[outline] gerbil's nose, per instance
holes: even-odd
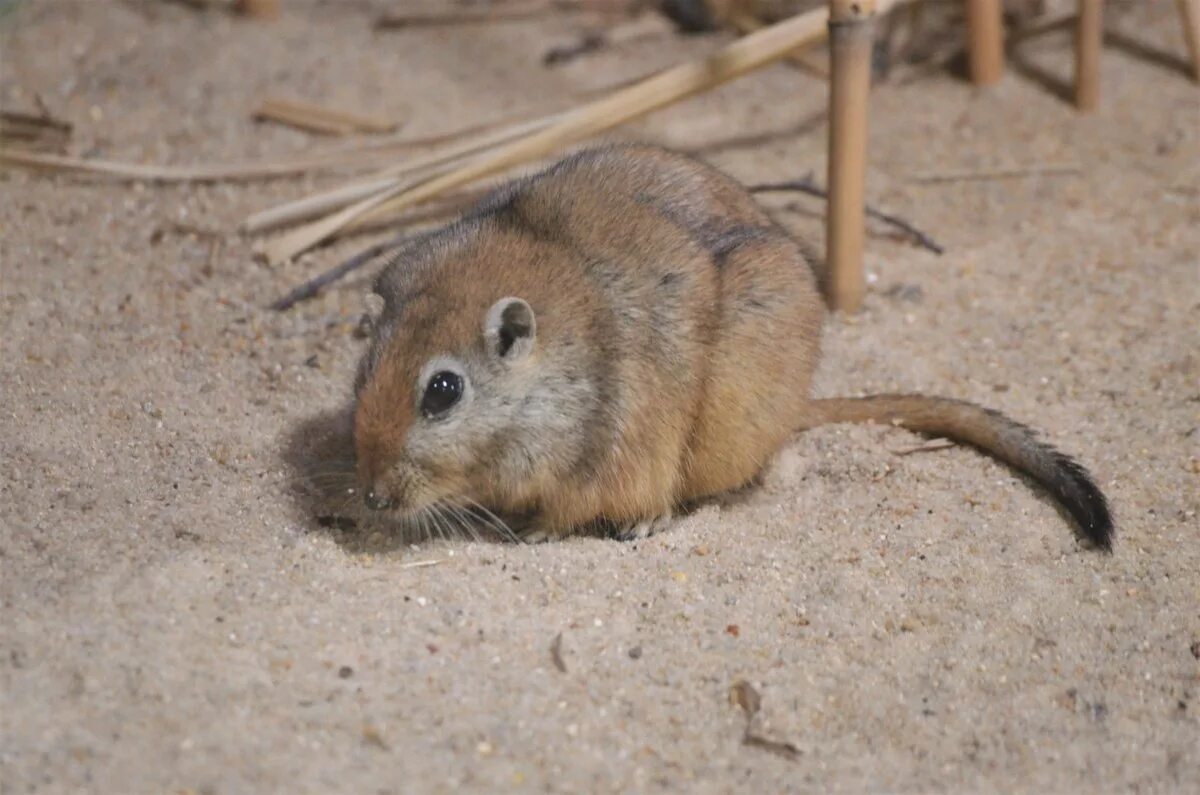
[[[391,500],[378,494],[373,489],[367,491],[364,497],[365,504],[369,509],[377,511],[385,510],[391,507]]]

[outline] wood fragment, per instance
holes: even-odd
[[[556,668],[562,673],[567,673],[568,670],[564,660],[562,650],[563,635],[560,631],[555,637],[550,647],[552,661]]]
[[[1045,176],[1078,175],[1082,173],[1082,169],[1079,165],[1065,164],[1063,165],[1046,165],[986,170],[969,170],[938,172],[926,172],[913,175],[911,179],[916,182],[929,184],[962,181],[995,180]]]
[[[927,440],[921,443],[913,445],[889,450],[893,455],[900,456],[904,456],[916,453],[935,451],[957,446],[955,442],[949,439],[940,437]]]
[[[263,100],[253,114],[256,119],[274,121],[312,132],[333,135],[343,135],[358,132],[378,134],[393,132],[399,124],[388,120],[324,107],[305,102],[276,98],[268,98]]]
[[[881,211],[868,204],[865,209],[867,215],[897,228],[921,246],[940,256],[945,249],[928,235],[901,217]],[[814,183],[810,175],[800,180],[777,183],[767,183],[748,187],[751,193],[792,191],[803,193],[828,200],[828,193]]]
[[[825,36],[829,10],[819,7],[743,37],[706,58],[679,65],[568,112],[554,124],[513,141],[453,171],[426,180],[410,188],[398,186],[297,229],[268,243],[264,250],[270,263],[284,262],[335,235],[361,215],[384,205],[391,211],[405,208],[476,180],[554,154],[575,143],[697,93],[708,90],[779,59],[796,48]],[[878,0],[877,7],[882,13],[910,0]]]

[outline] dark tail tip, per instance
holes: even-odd
[[[1070,457],[1056,451],[1053,455],[1058,474],[1053,485],[1059,499],[1078,525],[1084,536],[1100,550],[1112,553],[1114,526],[1107,500],[1086,469]]]

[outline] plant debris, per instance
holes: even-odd
[[[956,446],[955,442],[949,439],[940,437],[927,440],[921,443],[905,447],[897,448],[890,450],[893,455],[902,456],[923,452],[927,452],[940,450]]]
[[[928,235],[917,228],[903,218],[881,211],[867,205],[865,209],[867,215],[897,228],[910,237],[914,242],[940,256],[946,250]],[[816,185],[811,174],[801,179],[777,183],[768,183],[751,186],[747,189],[752,193],[767,192],[798,192],[828,200],[828,192]]]
[[[771,739],[755,731],[756,719],[761,709],[762,701],[761,695],[747,680],[739,680],[730,688],[729,697],[731,702],[742,709],[746,717],[746,724],[742,740],[743,745],[764,750],[790,760],[797,760],[802,753],[796,745],[790,742]]]
[[[560,631],[555,637],[550,647],[551,657],[556,668],[562,673],[567,673],[568,670],[564,660],[562,651],[563,635]]]
[[[278,122],[310,132],[332,135],[344,135],[352,133],[387,133],[395,131],[399,125],[393,121],[323,107],[304,102],[275,98],[266,98],[254,112],[255,119]]]

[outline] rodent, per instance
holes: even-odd
[[[368,507],[414,521],[443,507],[460,512],[470,506],[504,517],[524,517],[523,536],[540,541],[604,522],[619,538],[642,537],[663,527],[677,508],[751,483],[793,433],[827,423],[879,421],[968,443],[1032,477],[1064,506],[1093,545],[1110,551],[1114,527],[1106,499],[1083,466],[1036,439],[1033,431],[996,412],[962,401],[919,394],[814,400],[810,393],[824,312],[810,251],[779,228],[741,185],[707,164],[647,145],[588,149],[499,189],[458,220],[408,244],[380,274],[373,289],[383,300],[355,381],[354,427],[357,476]]]

